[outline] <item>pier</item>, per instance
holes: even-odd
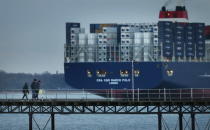
[[[59,90],[55,93],[49,92],[47,96],[47,92],[43,95],[37,100],[32,99],[24,100],[16,97],[11,98],[8,91],[6,92],[1,91],[0,96],[0,114],[5,113],[17,114],[20,113],[29,115],[29,130],[31,130],[34,122],[37,124],[33,119],[33,114],[49,114],[50,117],[47,123],[51,122],[51,129],[55,130],[55,115],[58,114],[153,114],[157,115],[158,126],[158,130],[162,130],[169,129],[165,125],[163,121],[163,114],[178,114],[178,126],[179,130],[183,130],[188,127],[191,130],[196,130],[196,114],[210,114],[210,95],[209,91],[201,91],[189,89],[190,94],[186,90],[180,94],[181,91],[173,91],[173,93],[168,93],[167,94],[168,90],[155,90],[161,93],[156,93],[151,90],[147,90],[147,93],[143,93],[141,90],[135,91],[131,95],[125,92],[126,98],[121,91],[120,96],[116,95],[115,90],[109,90],[107,94],[105,94],[111,97],[100,98],[99,96],[93,97],[91,93],[87,91],[78,91],[80,90],[72,91],[73,90],[66,91],[62,91],[62,93],[67,93],[59,96],[60,93]],[[188,125],[186,126],[183,125],[183,118],[186,114],[191,116],[190,122],[184,124]],[[208,130],[210,129],[210,118],[205,127]],[[101,92],[97,94],[101,96]],[[147,95],[147,97],[144,96]]]

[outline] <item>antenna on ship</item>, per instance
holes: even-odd
[[[188,13],[186,9],[184,0],[176,0],[176,8],[174,10],[170,10],[166,9],[168,8],[168,5],[170,5],[172,1],[173,0],[168,0],[162,7],[159,14],[159,19],[162,20],[170,20],[184,22],[188,22]]]

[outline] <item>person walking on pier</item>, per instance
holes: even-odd
[[[36,94],[35,98],[38,99],[39,91],[40,89],[40,85],[41,81],[39,81],[41,80],[37,81],[35,88],[35,94]]]
[[[37,80],[35,79],[34,79],[31,84],[32,95],[32,99],[35,99],[36,97],[36,93],[35,89],[36,89]]]
[[[23,96],[22,98],[23,100],[26,96],[26,99],[28,99],[29,90],[28,89],[28,85],[25,81],[25,84],[24,84],[22,92],[23,92]]]

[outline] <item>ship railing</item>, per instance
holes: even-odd
[[[96,100],[117,101],[119,100],[124,101],[183,101],[188,100],[186,101],[206,100],[210,100],[210,89],[204,88],[192,88],[190,89],[133,89],[81,89],[64,89],[60,90],[56,89],[40,89],[39,92],[38,100],[47,100],[45,99],[52,100]],[[0,100],[21,99],[22,99],[23,96],[22,89],[0,89]],[[32,94],[31,89],[28,96],[28,100],[32,99]]]

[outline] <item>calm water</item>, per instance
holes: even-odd
[[[55,115],[55,124],[56,130],[157,130],[157,115],[120,115],[112,114],[108,115],[96,114],[72,114],[70,115]],[[28,130],[28,114],[0,114],[0,130]],[[167,125],[162,125],[169,128],[171,130],[178,130],[178,115],[163,115],[163,121]],[[196,115],[196,126],[198,130],[204,130],[210,118],[210,115]],[[49,115],[43,114],[35,114],[34,117],[35,120],[38,124],[41,129],[43,129],[49,118]],[[40,96],[44,98],[48,97],[49,98],[55,98],[56,95],[59,98],[64,98],[66,97],[65,93],[46,93]],[[7,98],[22,98],[22,93],[7,93]],[[67,94],[67,98],[83,98],[87,96],[82,94],[80,96],[72,94],[68,95]],[[188,122],[190,122],[189,115],[185,115],[183,120],[184,126]],[[38,128],[33,120],[33,126],[34,130],[38,130]],[[99,98],[99,97],[89,94],[88,95],[89,98]],[[5,93],[1,93],[0,98],[5,98]],[[46,128],[48,130],[50,130],[50,121]],[[188,128],[185,129],[188,130]]]
[[[97,114],[89,115],[85,114],[83,115],[56,115],[55,118],[55,124],[56,130],[157,130],[157,117],[154,115],[95,115]],[[0,114],[0,130],[27,130],[28,128],[28,115],[24,114]],[[167,125],[170,129],[171,130],[175,130],[177,123],[177,116],[175,115],[164,115],[164,120],[167,124]],[[196,116],[198,127],[199,125],[199,130],[204,130],[205,126],[207,123],[209,119],[209,115],[198,115]],[[49,115],[44,115],[36,114],[34,117],[38,124],[41,129],[44,127],[47,122],[48,118],[49,120]],[[35,122],[33,122],[33,126],[34,130],[38,130],[37,125],[36,127]],[[189,122],[189,116],[185,114],[185,120]],[[50,125],[49,123],[45,129],[50,130]],[[184,124],[186,123],[185,121]]]

